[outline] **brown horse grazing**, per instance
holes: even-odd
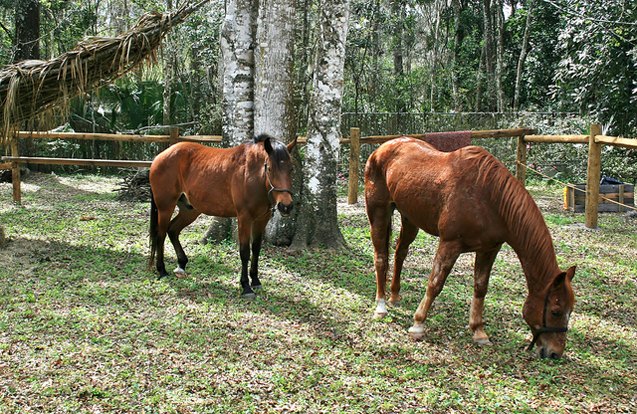
[[[490,273],[496,256],[504,241],[513,247],[519,258],[527,281],[528,294],[523,310],[523,316],[533,332],[533,340],[529,348],[537,343],[541,357],[560,358],[564,350],[569,319],[574,305],[574,297],[571,285],[575,266],[563,273],[558,266],[551,237],[538,207],[520,182],[512,176],[505,166],[484,149],[471,146],[447,153],[438,151],[423,141],[404,137],[387,142],[376,150],[368,159],[365,171],[365,187],[366,207],[371,229],[371,236],[375,252],[375,265],[377,288],[375,317],[386,316],[385,290],[392,211],[397,208],[401,215],[402,225],[396,248],[390,301],[393,305],[399,301],[400,275],[408,249],[420,229],[439,237],[439,243],[427,285],[426,294],[414,315],[414,324],[408,331],[416,341],[424,336],[424,323],[433,301],[441,291],[448,275],[459,255],[465,252],[475,252],[474,289],[469,321],[474,341],[479,344],[491,344],[484,330],[483,311]]]
[[[223,217],[237,217],[240,255],[242,263],[241,278],[242,298],[254,298],[254,289],[261,286],[258,276],[258,262],[264,230],[275,208],[285,215],[289,214],[293,205],[293,195],[290,189],[292,164],[289,153],[296,144],[296,140],[287,146],[264,134],[255,138],[253,142],[226,149],[213,148],[193,143],[183,142],[172,146],[157,156],[150,167],[151,203],[150,236],[151,251],[149,265],[151,269],[156,254],[156,266],[160,278],[168,275],[164,263],[164,244],[167,233],[173,245],[179,265],[174,271],[177,276],[184,275],[188,259],[179,241],[179,233],[201,214]],[[248,265],[251,250],[252,256],[250,271],[251,285],[248,279]],[[177,205],[179,209],[178,214],[170,220]]]

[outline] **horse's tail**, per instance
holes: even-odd
[[[155,256],[157,248],[157,239],[158,211],[156,203],[155,204],[153,193],[151,187],[150,194],[150,218],[149,233],[150,255],[148,265],[149,269],[153,270],[153,265],[155,260]]]

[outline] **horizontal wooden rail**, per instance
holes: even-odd
[[[13,168],[13,164],[11,163],[0,163],[0,170],[11,170]]]
[[[53,132],[45,132],[37,131],[31,132],[25,131],[21,131],[17,133],[18,138],[25,139],[56,139],[65,140],[69,139],[82,140],[96,140],[122,142],[142,142],[149,143],[153,142],[162,143],[170,143],[170,135],[150,135],[128,134],[89,133]],[[215,135],[191,135],[189,136],[179,136],[176,141],[205,142],[221,142],[222,137]]]
[[[610,136],[598,135],[594,137],[596,143],[600,143],[632,149],[637,149],[637,139],[631,138],[612,137]]]
[[[588,144],[589,140],[589,135],[527,135],[523,138],[525,142],[550,143],[577,143]]]
[[[147,168],[151,166],[152,161],[122,160],[111,160],[89,159],[61,158],[35,157],[9,156],[4,156],[0,159],[7,161],[18,163],[27,163],[45,165],[68,165],[91,166],[119,167],[142,168]]]
[[[471,139],[504,138],[516,137],[536,132],[534,129],[526,128],[514,128],[516,129],[487,130],[471,131]],[[375,135],[362,137],[360,138],[361,144],[376,144],[383,143],[387,141],[405,136],[421,139],[425,138],[428,134],[396,134],[392,135]]]

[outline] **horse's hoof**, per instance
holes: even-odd
[[[157,279],[158,281],[165,277],[168,277],[168,273],[164,273],[166,274],[159,274],[157,277]]]
[[[374,319],[378,320],[383,318],[388,315],[388,311],[382,312],[375,311],[373,315],[373,319]]]
[[[188,276],[185,270],[179,267],[178,267],[173,270],[176,277],[182,279],[182,278],[186,278]]]
[[[414,325],[414,326],[410,327],[408,331],[409,334],[412,340],[417,341],[419,341],[423,339],[425,335],[425,332],[423,327]]]
[[[248,292],[246,293],[242,293],[241,298],[245,300],[251,301],[255,299],[256,298],[256,294],[253,292]]]
[[[254,290],[260,290],[262,289],[262,285],[260,284],[256,284],[258,285],[251,285],[251,288]]]
[[[400,305],[402,297],[399,295],[395,296],[397,297],[391,297],[389,300],[389,304],[393,306],[397,306]]]
[[[487,338],[476,338],[478,339],[474,339],[474,343],[480,346],[491,346],[493,345],[491,341]]]

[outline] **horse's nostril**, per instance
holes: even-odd
[[[560,355],[554,352],[553,351],[550,355],[550,358],[553,359],[559,359],[560,357]]]
[[[279,211],[283,214],[289,214],[291,211],[293,207],[293,204],[285,205],[281,203],[279,203],[278,206],[277,205]]]

